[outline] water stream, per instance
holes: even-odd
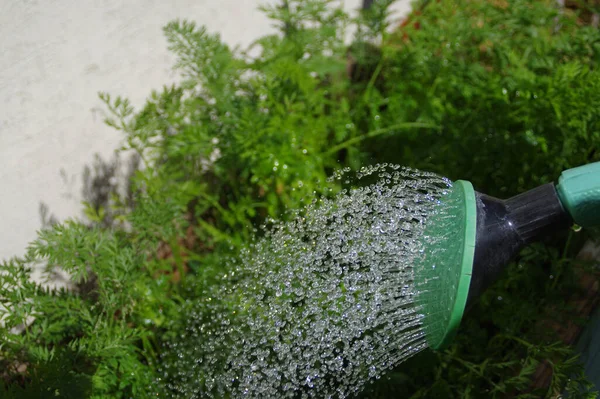
[[[447,194],[453,183],[437,175],[391,165],[379,165],[362,169],[356,176],[360,187],[343,191],[332,199],[320,199],[298,212],[291,222],[274,224],[266,236],[245,249],[220,284],[207,285],[203,299],[194,305],[185,333],[169,344],[171,357],[163,371],[173,398],[207,397],[280,398],[346,398],[357,392],[371,379],[380,377],[388,370],[427,347],[422,308],[417,298],[419,290],[415,282],[416,265],[422,265],[425,256],[423,235],[429,219],[439,211],[440,198]],[[338,173],[334,178],[348,178],[348,173]],[[375,183],[360,186],[367,179]]]

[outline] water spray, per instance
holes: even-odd
[[[600,225],[600,162],[562,172],[558,185],[546,184],[507,200],[501,200],[475,191],[472,184],[466,181],[453,182],[435,174],[387,164],[361,168],[354,182],[347,169],[332,177],[355,186],[328,198],[317,198],[288,222],[276,222],[264,237],[249,245],[231,265],[219,284],[209,285],[189,316],[187,332],[169,345],[175,361],[161,373],[169,377],[172,397],[319,398],[346,398],[359,391],[366,383],[426,348],[442,349],[452,341],[469,301],[479,296],[498,276],[520,249],[550,233],[576,224],[586,228]]]

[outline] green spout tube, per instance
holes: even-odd
[[[568,212],[576,224],[584,228],[588,228],[600,226],[600,162],[589,164],[564,171],[561,175],[557,187],[557,191],[562,204]]]

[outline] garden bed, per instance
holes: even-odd
[[[195,303],[217,300],[220,279],[228,272],[226,259],[264,231],[261,226],[270,219],[286,219],[286,210],[300,208],[319,196],[330,197],[348,184],[328,177],[337,169],[389,162],[437,172],[450,178],[471,180],[478,191],[505,198],[555,179],[564,169],[599,160],[600,124],[600,33],[552,1],[423,1],[403,26],[387,34],[386,1],[377,2],[355,22],[323,0],[290,0],[264,10],[280,28],[279,34],[259,39],[257,59],[227,47],[217,36],[190,22],[176,21],[164,28],[183,82],[152,93],[141,110],[133,110],[125,98],[101,94],[107,109],[107,123],[123,132],[124,147],[137,153],[143,167],[133,169],[128,190],[113,190],[86,205],[87,222],[58,223],[42,231],[25,256],[0,265],[0,296],[5,326],[1,327],[0,369],[6,370],[0,389],[6,397],[29,397],[52,394],[67,397],[177,397],[180,385],[192,390],[203,381],[190,360],[188,375],[169,351],[169,343],[180,341]],[[364,397],[460,398],[549,397],[565,390],[576,398],[587,383],[569,340],[546,324],[557,319],[574,338],[578,311],[585,317],[595,305],[597,286],[594,273],[586,277],[588,295],[569,297],[582,284],[576,256],[586,238],[585,233],[568,232],[526,249],[503,277],[480,298],[464,320],[454,344],[444,352],[423,352],[364,390]],[[58,267],[68,272],[78,289],[50,291],[30,282],[28,264],[47,261],[49,272]],[[358,35],[349,50],[344,43],[345,28],[354,22]],[[11,331],[31,317],[37,320],[20,335]],[[192,339],[180,344],[194,346]]]

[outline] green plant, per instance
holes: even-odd
[[[258,227],[272,218],[286,219],[286,211],[339,191],[345,182],[327,179],[335,169],[379,162],[403,164],[473,181],[479,191],[504,197],[554,179],[562,169],[599,159],[600,76],[598,71],[600,33],[591,27],[579,25],[572,13],[559,9],[554,1],[426,1],[414,4],[416,11],[403,26],[394,29],[386,20],[390,1],[379,1],[353,21],[331,0],[288,0],[262,9],[279,25],[279,33],[261,38],[246,52],[230,48],[214,35],[188,21],[175,21],[164,27],[171,51],[175,53],[182,83],[152,92],[143,108],[136,112],[125,98],[100,94],[107,107],[107,123],[124,133],[124,149],[135,151],[141,162],[133,167],[125,191],[106,186],[116,172],[109,164],[97,162],[85,186],[97,189],[86,197],[86,222],[49,223],[23,257],[0,265],[0,392],[11,397],[146,397],[169,394],[174,377],[158,373],[168,367],[168,342],[176,340],[185,328],[191,303],[207,300],[216,293],[229,256],[263,230]],[[567,318],[564,297],[573,287],[572,266],[578,240],[560,236],[527,250],[499,282],[480,299],[465,321],[454,345],[444,353],[424,352],[364,391],[367,397],[499,397],[520,393],[522,397],[551,396],[567,385],[575,398],[581,378],[575,378],[578,368],[570,349],[556,343],[557,338],[533,327],[551,310]],[[71,275],[71,289],[50,290],[30,281],[30,266],[42,263],[49,277],[59,268]],[[535,365],[552,357],[554,372],[552,387],[544,392],[527,392]],[[343,43],[347,27],[356,26],[355,40],[349,47]]]
[[[394,136],[385,141],[387,151],[381,152],[382,141],[372,141],[371,151],[387,158],[432,170],[457,178],[468,176],[480,190],[498,195],[510,195],[555,178],[563,168],[599,159],[594,147],[597,140],[598,73],[597,68],[599,47],[597,30],[588,26],[579,26],[573,15],[560,9],[553,1],[520,2],[512,1],[455,3],[451,1],[425,2],[421,12],[411,14],[405,26],[393,33],[384,47],[381,61],[379,90],[370,97],[372,109],[376,109],[380,118],[365,118],[365,131],[407,120],[430,123],[440,126],[437,131],[422,131],[402,135],[403,141]]]

